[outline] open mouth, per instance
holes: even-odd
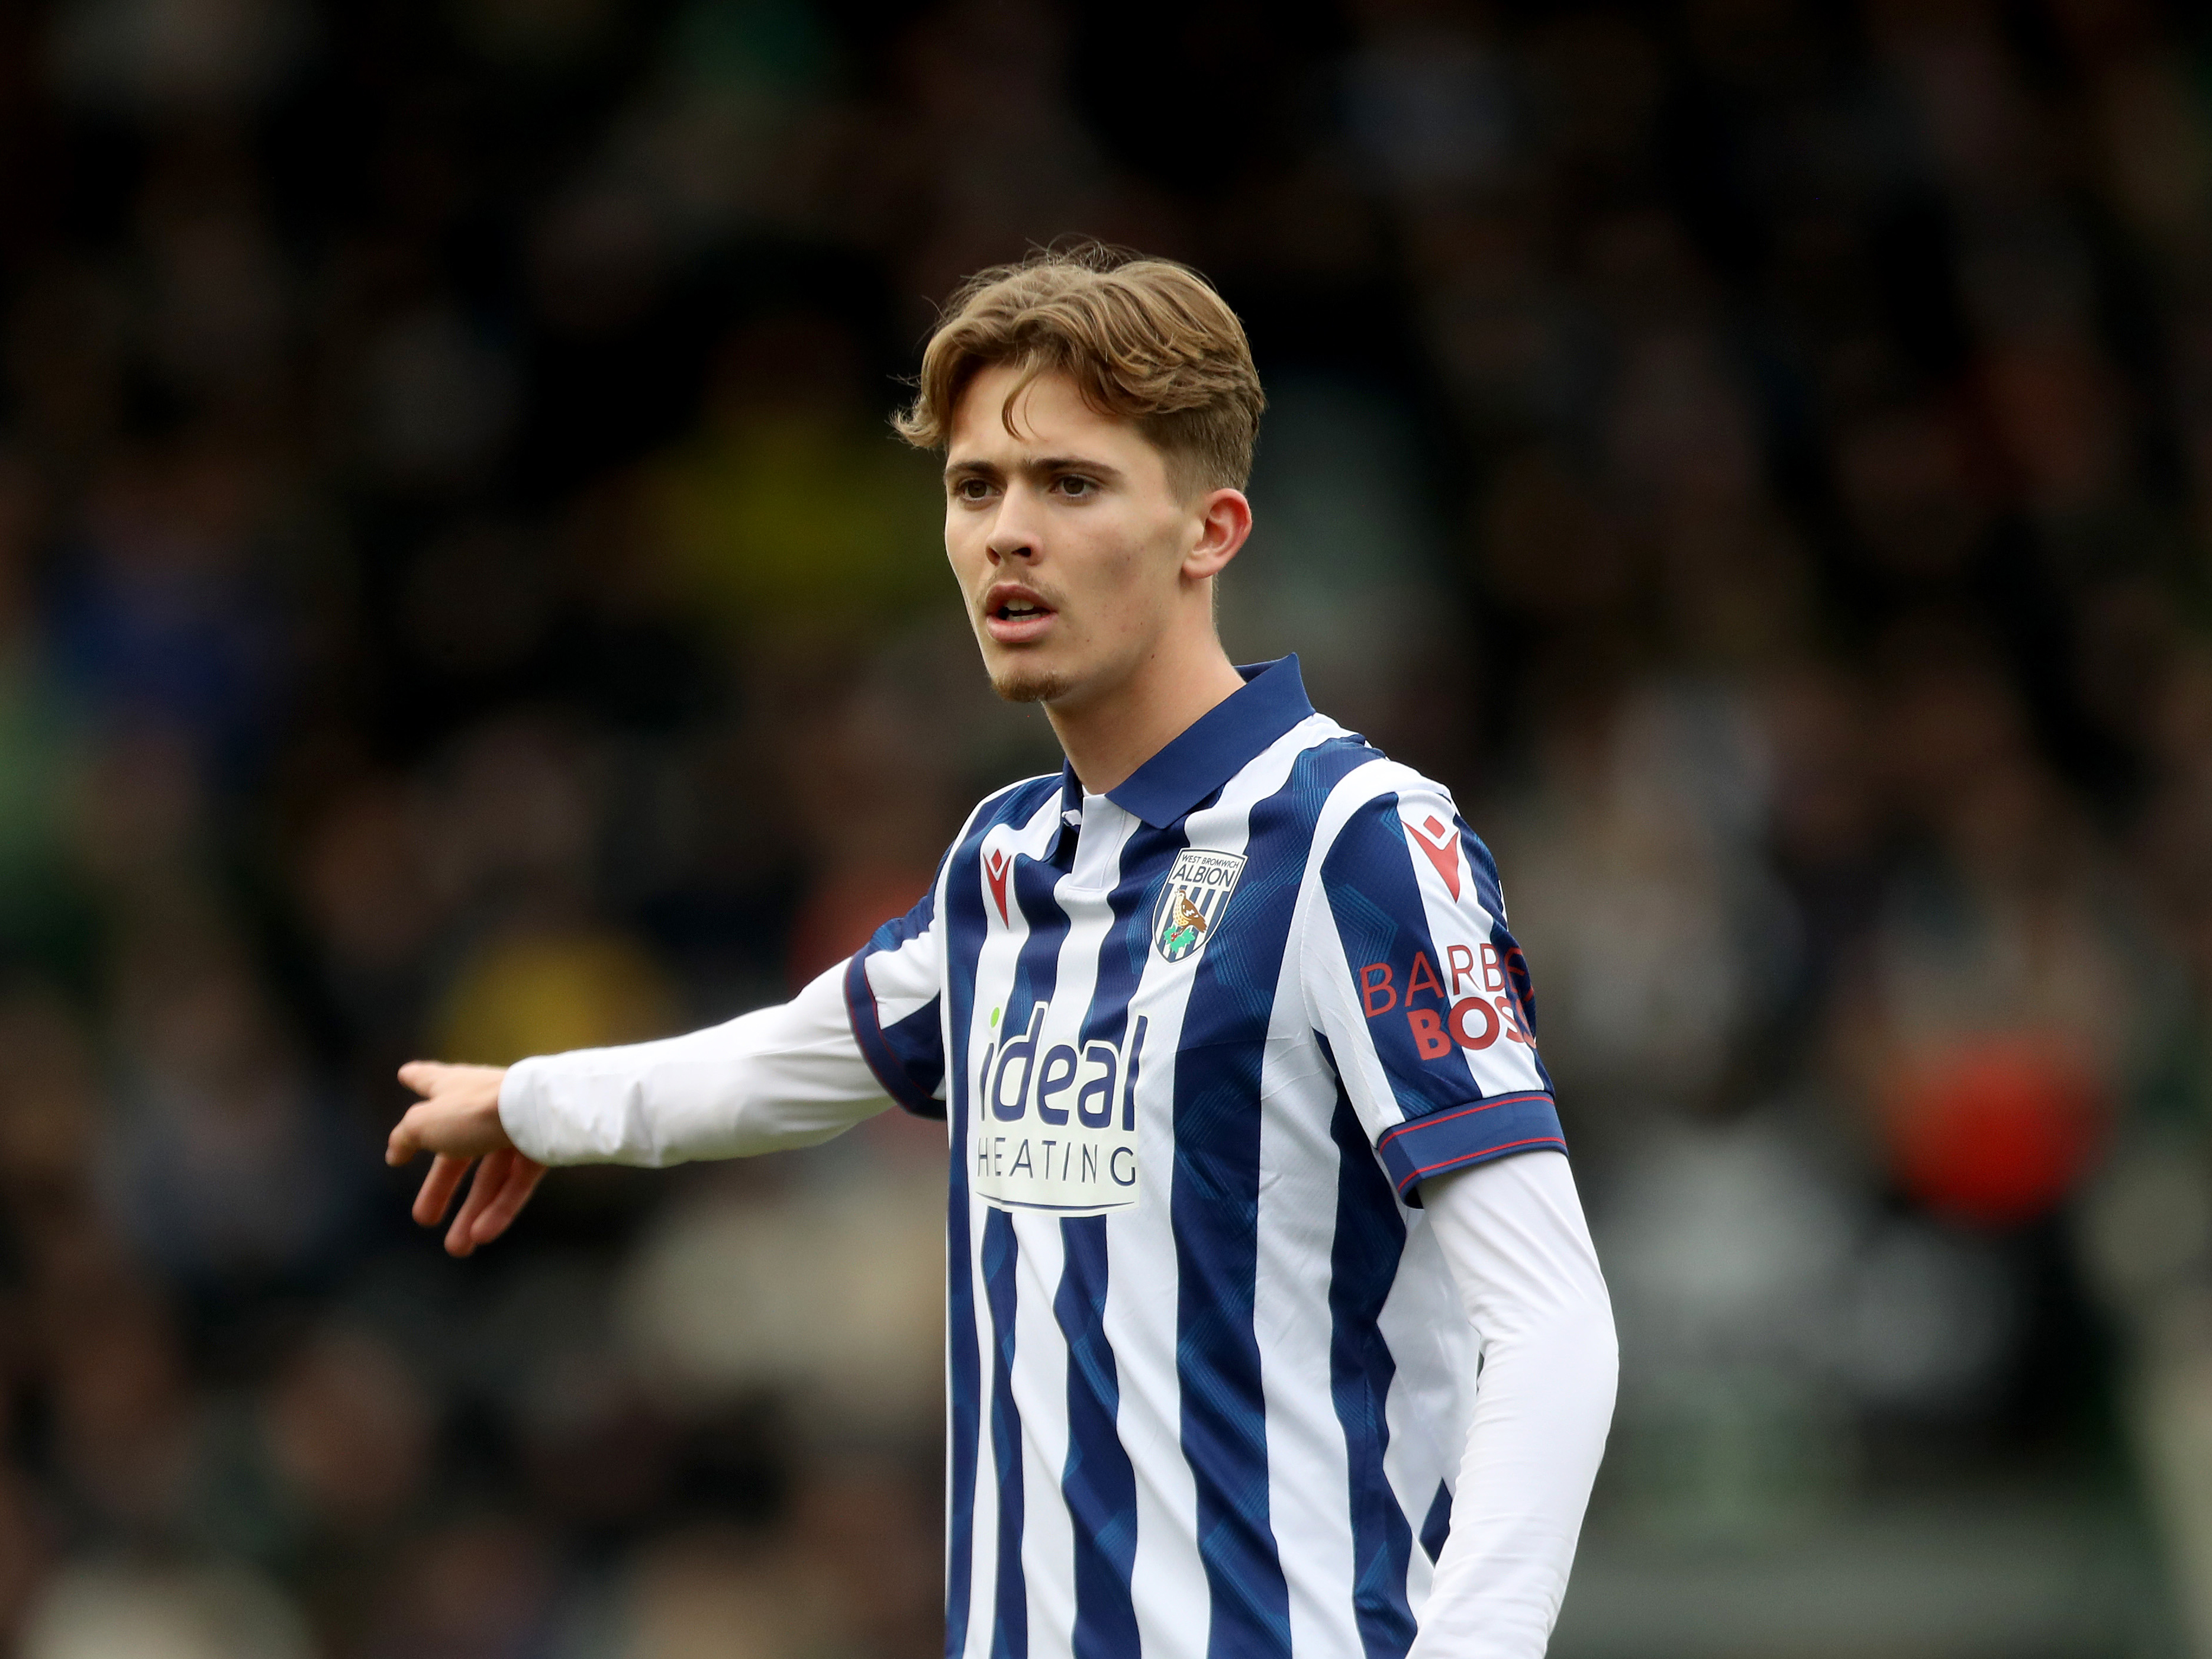
[[[1003,644],[1019,644],[1042,637],[1056,615],[1054,609],[1032,591],[1013,583],[997,586],[986,595],[982,612],[985,628],[991,636]]]

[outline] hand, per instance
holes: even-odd
[[[423,1098],[409,1109],[389,1138],[386,1161],[393,1167],[407,1164],[419,1150],[434,1153],[434,1162],[411,1209],[414,1220],[426,1227],[439,1224],[471,1164],[477,1167],[466,1200],[447,1234],[445,1249],[458,1258],[501,1237],[529,1200],[545,1169],[514,1148],[500,1120],[497,1103],[506,1068],[416,1060],[400,1067],[398,1079]]]

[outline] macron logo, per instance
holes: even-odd
[[[1407,825],[1413,839],[1440,874],[1455,901],[1459,898],[1461,890],[1459,843],[1455,830],[1431,815],[1421,825]]]
[[[994,849],[985,857],[984,868],[990,893],[1004,924],[1010,925],[1006,888],[1012,861],[1008,855],[1001,850]]]

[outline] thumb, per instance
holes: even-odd
[[[398,1080],[420,1096],[428,1097],[434,1091],[444,1073],[449,1068],[442,1063],[416,1059],[402,1065],[397,1073]]]

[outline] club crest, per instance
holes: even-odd
[[[1230,898],[1240,878],[1246,860],[1241,855],[1188,848],[1180,854],[1156,904],[1152,929],[1155,949],[1166,963],[1179,963],[1201,951],[1218,929]]]

